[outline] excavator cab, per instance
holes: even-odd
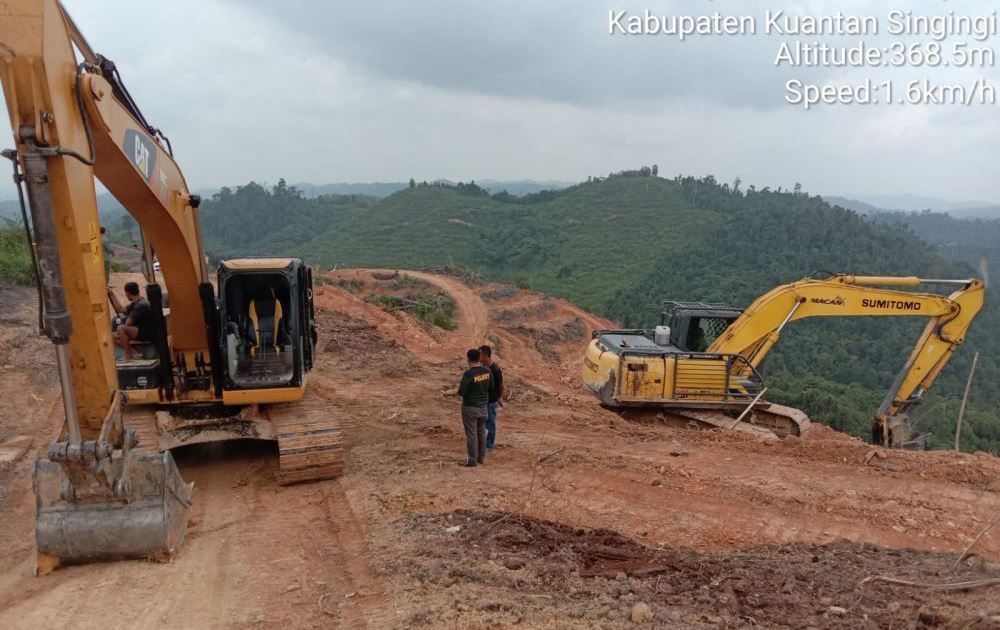
[[[742,309],[722,304],[715,304],[692,302],[663,301],[662,323],[670,327],[670,344],[680,350],[691,352],[705,352],[715,339],[719,337],[733,321],[743,313]]]
[[[240,390],[302,386],[304,374],[312,367],[316,339],[311,282],[311,270],[298,258],[276,259],[234,259],[221,263],[218,269],[219,306],[222,329],[221,350],[224,368],[223,389]]]

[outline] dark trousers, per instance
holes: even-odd
[[[463,425],[467,443],[468,461],[482,463],[486,453],[486,427],[487,411],[486,407],[472,407],[463,405],[461,410]]]
[[[494,448],[495,444],[497,429],[497,414],[498,402],[490,402],[487,406],[487,414],[486,429],[487,433],[486,442],[486,448],[490,449]]]

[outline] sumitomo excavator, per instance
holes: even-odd
[[[36,268],[44,330],[55,346],[65,417],[61,434],[35,466],[37,570],[43,574],[61,564],[123,558],[170,558],[184,540],[192,497],[169,451],[182,444],[241,438],[277,440],[279,453],[278,479],[281,484],[330,478],[342,472],[340,433],[320,395],[306,390],[306,373],[312,368],[316,343],[310,269],[297,258],[240,259],[220,263],[215,291],[199,232],[199,197],[190,193],[165,135],[147,121],[126,88],[114,63],[93,51],[57,0],[10,0],[0,3],[0,77],[17,149],[3,152],[11,160]],[[155,332],[153,340],[130,349],[139,359],[115,358],[94,178],[106,187],[137,221],[143,234],[146,286]],[[166,292],[159,286],[153,267],[154,255],[160,263]]]
[[[984,284],[978,279],[941,280],[912,277],[859,276],[827,273],[822,277],[810,277],[778,287],[756,299],[746,310],[722,304],[664,302],[663,323],[653,330],[596,330],[586,350],[582,371],[585,385],[607,408],[654,408],[696,424],[745,431],[771,440],[776,436],[801,435],[810,421],[802,411],[763,400],[767,390],[757,369],[788,324],[796,320],[815,317],[923,317],[929,320],[908,358],[873,417],[872,436],[874,444],[920,447],[920,439],[912,434],[907,412],[922,398],[965,337],[984,300]],[[947,296],[885,287],[917,287],[921,285],[953,285],[959,287]]]

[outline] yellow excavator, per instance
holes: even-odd
[[[921,446],[921,439],[913,436],[907,414],[931,386],[958,346],[962,344],[972,322],[984,303],[984,285],[977,279],[951,280],[826,274],[782,285],[759,297],[745,310],[722,304],[666,302],[662,324],[653,330],[596,330],[586,350],[582,372],[585,385],[605,406],[616,409],[649,408],[661,410],[692,423],[753,433],[765,438],[803,434],[810,421],[800,410],[764,401],[767,390],[757,369],[790,321],[814,317],[902,316],[930,318],[920,337],[873,418],[873,443],[895,446]],[[916,287],[927,284],[959,286],[948,296],[885,287]]]
[[[3,152],[11,160],[36,268],[44,330],[55,346],[65,415],[62,433],[35,467],[37,568],[43,574],[62,564],[124,558],[170,558],[179,550],[186,532],[192,489],[182,479],[169,450],[179,445],[230,439],[253,438],[278,441],[281,484],[335,477],[343,468],[339,430],[321,396],[306,389],[306,373],[312,369],[316,342],[310,269],[295,257],[222,261],[217,270],[218,292],[212,284],[200,233],[198,196],[190,193],[165,135],[146,120],[126,88],[114,63],[93,51],[57,0],[11,0],[0,3],[0,77],[17,149]],[[94,178],[100,181],[137,221],[142,231],[147,295],[154,335],[133,347],[116,359]],[[157,282],[153,257],[160,262],[166,293]]]

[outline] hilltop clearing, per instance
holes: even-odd
[[[1000,530],[987,531],[974,546],[976,557],[955,567],[955,559],[1000,511],[1000,462],[987,454],[884,451],[824,427],[771,445],[734,433],[670,428],[652,414],[633,414],[627,419],[600,408],[579,384],[579,356],[591,329],[612,324],[559,299],[466,275],[344,269],[328,275],[316,290],[321,350],[311,386],[323,389],[346,430],[347,468],[341,479],[291,487],[276,485],[277,451],[270,443],[238,442],[187,447],[174,452],[183,475],[197,487],[187,543],[173,564],[129,562],[66,568],[44,578],[34,578],[32,466],[59,428],[59,402],[50,383],[39,381],[52,366],[10,362],[6,372],[39,398],[8,395],[11,413],[3,416],[0,473],[0,543],[7,567],[0,577],[0,626],[14,628],[72,624],[77,627],[487,627],[520,623],[528,627],[631,627],[635,621],[649,626],[882,627],[960,626],[996,610],[997,585],[951,593],[862,580],[879,574],[927,584],[996,579]],[[511,390],[500,419],[499,446],[483,468],[458,469],[464,449],[454,392],[466,348],[486,340],[495,346]],[[449,294],[456,306],[454,331],[417,319],[410,310],[389,310],[367,298],[417,280]],[[3,323],[4,339],[23,338],[32,331],[31,302],[2,290],[22,302],[17,321]],[[49,349],[39,342],[30,351],[42,361]]]

